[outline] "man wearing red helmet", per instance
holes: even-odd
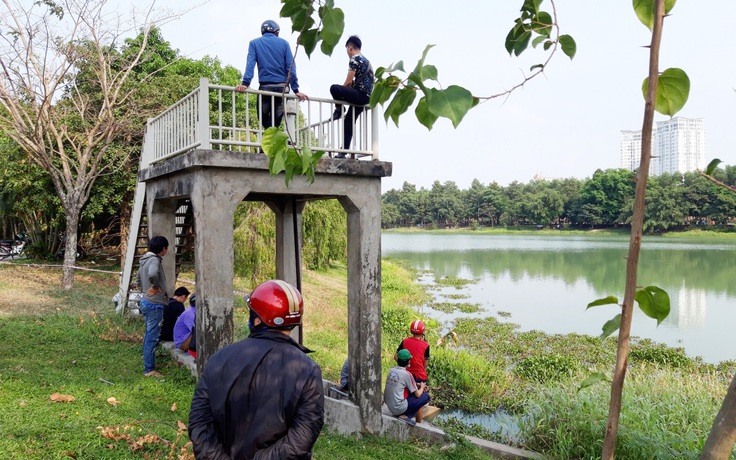
[[[427,383],[428,379],[426,368],[428,360],[430,359],[430,352],[429,345],[424,339],[424,334],[426,329],[424,323],[420,320],[414,320],[410,326],[410,331],[412,336],[405,339],[401,342],[396,352],[395,358],[396,360],[400,350],[406,349],[410,352],[412,357],[407,368],[407,370],[414,376],[416,383]]]
[[[324,422],[324,405],[323,382],[319,366],[305,354],[310,351],[293,340],[288,332],[300,323],[303,312],[303,302],[300,292],[293,286],[281,280],[272,280],[261,284],[246,299],[250,312],[249,326],[251,331],[249,338],[223,348],[210,357],[200,378],[192,400],[189,422],[189,432],[196,458],[221,459],[310,459],[312,448],[318,437]]]

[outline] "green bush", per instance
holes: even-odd
[[[241,202],[235,210],[234,235],[234,271],[235,275],[247,278],[255,285],[275,276],[275,253],[274,249],[276,236],[273,213],[264,203],[250,202]]]
[[[408,336],[410,323],[412,322],[416,313],[411,309],[407,307],[383,307],[381,313],[381,322],[382,326],[383,342],[389,344],[389,348],[393,344],[394,348],[399,345],[400,341]]]
[[[509,387],[509,383],[503,363],[491,362],[479,356],[464,350],[441,348],[432,349],[431,356],[427,368],[431,389],[436,389],[441,402],[447,402],[462,409],[472,411],[485,411],[496,408],[500,404]]]
[[[234,270],[236,275],[248,279],[254,285],[271,278],[275,277],[275,256],[276,232],[274,214],[263,202],[243,202],[236,207],[234,227]],[[309,203],[305,206],[302,216],[302,234],[303,238],[302,257],[303,264],[307,269],[324,270],[334,261],[342,261],[346,260],[347,228],[345,212],[336,200],[324,200]]]
[[[658,344],[646,339],[636,344],[632,345],[629,355],[631,362],[647,362],[675,368],[686,368],[692,366],[694,361],[685,355],[684,349],[680,348],[670,348],[663,344]]]
[[[337,199],[315,201],[307,203],[302,214],[303,230],[303,252],[302,256],[304,265],[310,270],[325,270],[332,261],[342,261],[346,260],[347,240],[347,215]]]
[[[566,356],[554,354],[555,355],[542,355],[532,356],[519,362],[514,369],[514,373],[518,376],[522,378],[540,383],[544,383],[561,380],[564,377],[570,377],[575,373],[579,366],[573,358]]]
[[[726,390],[718,376],[691,374],[688,379],[683,379],[679,372],[633,368],[626,381],[616,448],[616,459],[695,459],[699,455]],[[606,428],[610,390],[610,385],[600,384],[578,391],[579,382],[572,381],[530,393],[525,417],[520,418],[521,439],[526,447],[545,454],[547,458],[599,458]]]

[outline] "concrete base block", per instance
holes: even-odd
[[[451,446],[453,442],[447,439],[445,432],[440,428],[426,421],[413,426],[400,421],[394,416],[390,412],[384,403],[381,407],[382,413],[382,424],[381,435],[399,441],[405,441],[411,439],[420,439],[430,443]],[[325,381],[325,423],[329,430],[342,434],[360,434],[359,408],[351,400],[330,398],[328,388],[334,387],[334,383]],[[501,459],[528,459],[539,460],[545,458],[537,453],[465,435],[467,440],[489,454]]]
[[[161,341],[160,344],[163,348],[169,351],[173,358],[183,365],[187,367],[195,378],[197,375],[197,367],[195,358],[188,353],[177,348],[172,341]]]

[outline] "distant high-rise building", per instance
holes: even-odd
[[[704,119],[700,118],[692,119],[680,117],[676,117],[669,120],[657,122],[652,134],[652,158],[649,171],[651,175],[658,175],[664,173],[683,173],[706,168]],[[641,151],[641,131],[622,130],[620,151],[621,167],[630,170],[635,170],[639,166]]]
[[[641,146],[641,131],[623,130],[625,131],[621,131],[622,137],[620,147],[621,168],[627,169],[632,171],[638,168],[640,162]]]

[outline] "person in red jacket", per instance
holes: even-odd
[[[412,356],[407,369],[414,377],[417,383],[427,383],[428,379],[426,368],[428,362],[430,358],[430,346],[426,341],[424,335],[426,329],[424,323],[420,320],[416,320],[411,323],[410,327],[411,337],[408,337],[401,342],[396,352],[395,360],[400,350],[405,349],[409,351]]]

